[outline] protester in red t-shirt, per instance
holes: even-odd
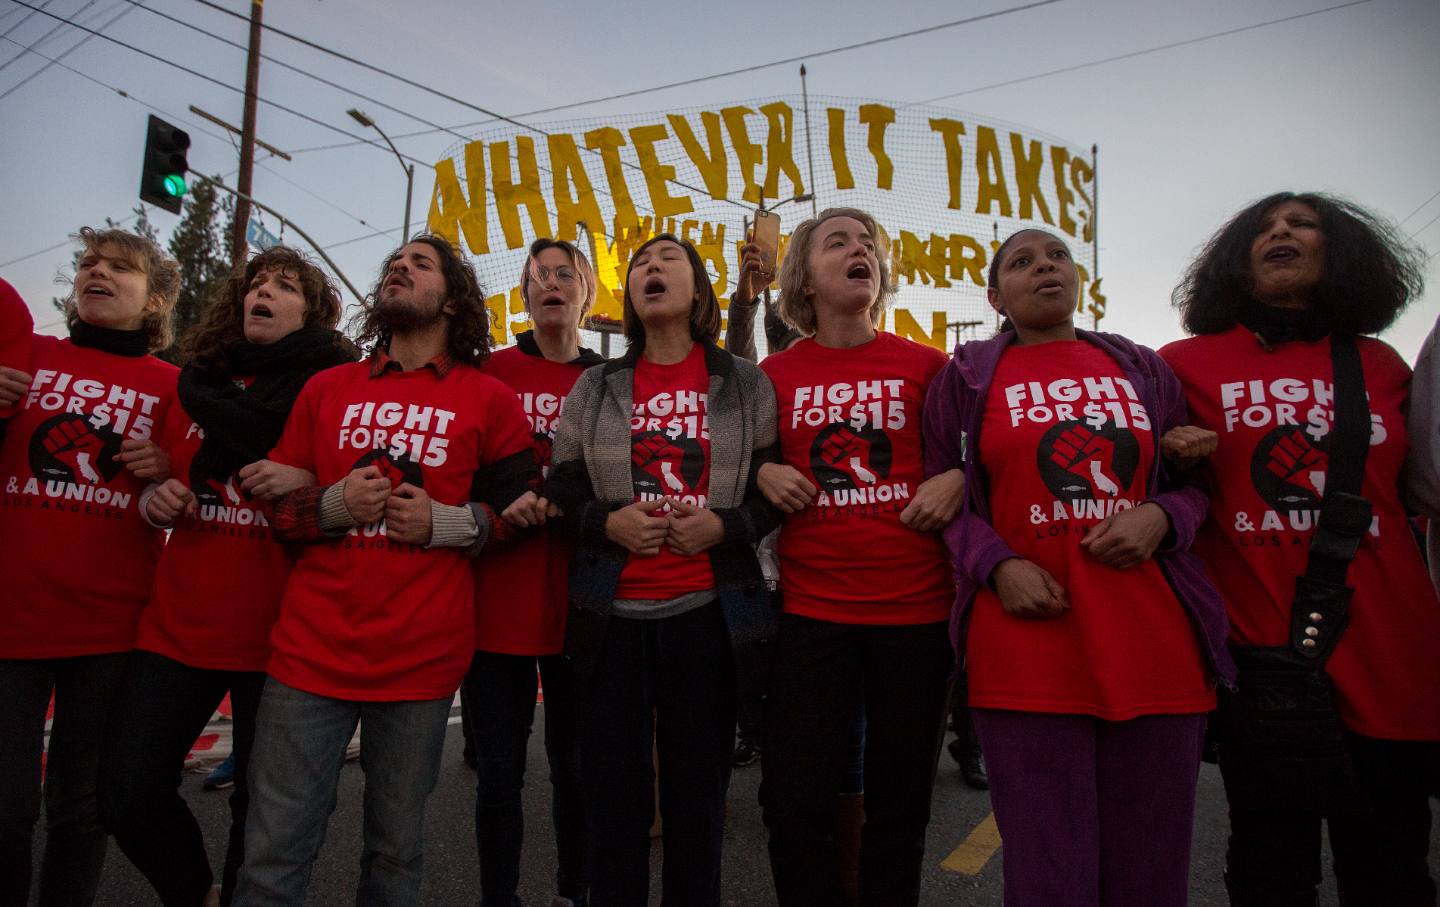
[[[102,759],[99,796],[101,821],[167,904],[229,903],[242,856],[248,795],[247,773],[272,629],[292,560],[270,536],[271,501],[315,480],[312,475],[265,459],[281,434],[294,401],[311,375],[355,358],[354,347],[334,329],[342,312],[339,294],[325,273],[292,249],[278,245],[258,255],[230,277],[184,344],[186,363],[161,439],[172,463],[172,477],[152,485],[140,496],[148,523],[172,531],[160,560],[150,597],[108,727]],[[230,798],[232,818],[222,885],[212,893],[213,877],[200,829],[173,783],[192,744],[228,692],[232,703],[235,788]]]
[[[588,805],[581,786],[579,759],[579,692],[571,668],[561,654],[568,601],[567,570],[574,546],[552,527],[541,528],[502,550],[475,560],[476,650],[462,688],[477,772],[476,830],[479,849],[481,901],[508,906],[514,901],[519,878],[523,833],[522,791],[528,740],[535,712],[537,671],[543,684],[545,745],[550,769],[557,865],[557,904],[582,903],[588,884]],[[481,369],[513,389],[528,418],[542,469],[549,470],[554,435],[567,396],[583,370],[605,360],[579,344],[579,328],[596,296],[596,280],[589,261],[576,246],[566,241],[541,238],[533,243],[520,277],[521,295],[535,329],[517,335],[516,345],[491,355]]]
[[[582,771],[592,810],[591,903],[644,904],[648,896],[650,835],[655,806],[652,743],[658,751],[659,791],[665,838],[662,900],[668,904],[719,905],[724,808],[736,710],[734,647],[772,636],[775,619],[753,547],[779,520],[755,487],[754,469],[775,441],[774,397],[769,382],[755,366],[716,347],[721,313],[703,261],[692,246],[664,233],[642,244],[629,263],[624,295],[625,357],[585,371],[569,394],[557,434],[545,502],[559,509],[577,545],[571,576],[566,645],[584,692],[581,723]]]
[[[0,903],[24,904],[30,888],[32,827],[40,814],[43,740],[47,706],[54,690],[55,711],[44,775],[47,837],[39,891],[42,903],[89,904],[95,897],[107,839],[97,817],[95,792],[102,734],[148,592],[164,534],[142,521],[137,500],[149,480],[166,478],[169,461],[154,440],[175,396],[176,368],[148,354],[169,346],[171,314],[180,286],[179,266],[150,240],[124,231],[83,229],[77,235],[83,247],[66,311],[70,338],[28,335],[26,373],[9,363],[0,392],[22,386],[16,413],[6,421],[0,459],[6,494],[0,500],[0,537],[4,537],[5,593],[0,599],[0,800]],[[25,307],[18,296],[3,294],[0,315],[9,322]]]
[[[972,715],[984,751],[997,823],[1003,840],[1006,904],[1184,905],[1187,894],[1196,783],[1206,714],[1215,705],[1214,680],[1234,674],[1224,649],[1224,607],[1197,558],[1186,551],[1206,508],[1202,492],[1173,483],[1161,462],[1161,439],[1187,422],[1180,384],[1156,353],[1116,335],[1078,330],[1074,324],[1080,278],[1064,241],[1043,230],[1022,230],[1003,242],[991,259],[987,290],[990,304],[1008,320],[996,338],[962,345],[932,387],[925,409],[926,460],[930,471],[964,465],[967,483],[966,508],[944,534],[959,575],[954,620],[957,653],[963,658]]]
[[[483,295],[471,267],[443,238],[422,234],[391,255],[358,321],[360,342],[373,348],[369,360],[319,372],[303,388],[269,460],[314,474],[317,484],[291,492],[275,505],[274,536],[303,544],[284,591],[274,630],[252,756],[245,852],[234,904],[301,903],[332,810],[346,745],[361,722],[361,761],[366,775],[365,828],[358,901],[414,904],[422,884],[424,804],[436,784],[450,704],[474,652],[474,596],[470,562],[464,557],[506,531],[494,513],[523,493],[535,476],[530,430],[512,391],[475,368],[488,355],[490,339]]]
[[[1372,506],[1373,522],[1348,567],[1346,584],[1354,589],[1346,625],[1326,666],[1359,788],[1338,782],[1315,806],[1288,814],[1256,799],[1267,787],[1255,785],[1257,765],[1220,741],[1220,769],[1226,780],[1231,822],[1226,879],[1233,905],[1313,902],[1320,877],[1320,824],[1327,819],[1336,875],[1347,899],[1366,904],[1431,904],[1436,897],[1427,862],[1430,823],[1427,797],[1440,735],[1440,609],[1400,501],[1399,480],[1408,445],[1405,416],[1410,374],[1393,349],[1365,335],[1383,331],[1422,289],[1421,261],[1396,232],[1359,208],[1326,195],[1275,193],[1245,208],[1215,234],[1174,294],[1187,330],[1197,336],[1168,345],[1161,352],[1181,379],[1196,424],[1219,433],[1219,443],[1205,467],[1213,488],[1210,520],[1196,543],[1227,603],[1235,646],[1283,646],[1289,643],[1296,580],[1306,569],[1316,516],[1324,499],[1334,402],[1331,338],[1355,336],[1369,401],[1371,432],[1360,493]],[[1234,723],[1234,712],[1222,696],[1222,728]],[[1348,805],[1327,813],[1320,801]]]
[[[865,714],[865,826],[860,868],[862,901],[917,903],[930,798],[953,659],[945,631],[954,585],[936,529],[946,524],[959,506],[960,470],[924,481],[920,434],[921,409],[928,384],[946,361],[943,352],[876,330],[891,288],[886,238],[873,217],[856,209],[830,209],[796,227],[780,272],[780,314],[806,337],[761,364],[776,388],[782,463],[763,465],[758,479],[769,500],[788,514],[778,544],[783,607],[767,710],[762,767],[771,864],[781,905],[838,902],[836,856],[831,833],[855,718],[862,702]]]

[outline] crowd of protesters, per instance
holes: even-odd
[[[32,886],[32,833],[44,809],[41,905],[94,903],[109,836],[173,907],[303,904],[356,726],[365,781],[358,904],[417,904],[424,870],[424,821],[456,689],[462,690],[474,768],[481,905],[518,905],[527,743],[542,682],[556,852],[554,907],[640,907],[648,902],[652,821],[663,821],[662,904],[719,905],[729,771],[759,756],[771,868],[780,905],[917,905],[933,781],[949,713],[967,783],[992,789],[1008,906],[1161,907],[1186,903],[1199,762],[1217,756],[1231,810],[1224,885],[1236,905],[1315,905],[1325,824],[1343,904],[1434,905],[1428,797],[1440,772],[1440,608],[1413,517],[1440,518],[1440,367],[1432,335],[1415,372],[1376,338],[1422,290],[1419,255],[1364,209],[1326,195],[1279,193],[1244,207],[1200,251],[1173,295],[1189,338],[1154,350],[1075,325],[1081,279],[1063,238],[1021,229],[990,254],[985,288],[1001,329],[947,355],[879,328],[895,283],[885,231],[866,211],[832,208],[796,226],[781,262],[746,243],[727,332],[705,263],[689,242],[661,233],[631,254],[623,284],[624,355],[608,362],[579,343],[599,282],[585,254],[565,240],[536,240],[519,278],[532,329],[496,353],[475,270],[444,238],[420,234],[387,256],[347,338],[334,283],[300,252],[275,246],[235,271],[183,344],[183,370],[162,362],[181,275],[153,242],[123,231],[82,229],[65,339],[35,334],[25,301],[0,280],[0,533],[7,539],[0,625],[0,905],[25,905]],[[227,692],[233,704],[235,772],[228,845],[218,883],[177,780],[189,747]],[[769,356],[756,356],[753,325],[763,296]]]

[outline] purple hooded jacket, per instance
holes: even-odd
[[[987,478],[978,454],[984,407],[993,377],[1005,348],[1016,339],[1013,332],[1004,332],[991,339],[958,345],[952,359],[936,376],[928,389],[923,422],[925,472],[928,477],[962,465],[966,478],[965,499],[961,512],[942,532],[954,564],[957,593],[951,616],[951,637],[958,659],[963,659],[969,611],[979,584],[986,583],[995,567],[1006,558],[1019,557],[991,527]],[[1157,450],[1149,477],[1150,501],[1161,506],[1169,516],[1172,530],[1156,555],[1157,563],[1191,620],[1202,649],[1218,681],[1233,689],[1236,669],[1225,643],[1229,629],[1223,600],[1205,572],[1202,561],[1189,550],[1198,527],[1206,517],[1208,502],[1202,490],[1174,481]],[[1118,363],[1152,418],[1156,441],[1171,428],[1188,423],[1188,417],[1180,382],[1158,354],[1119,335],[1077,330],[1077,338],[1101,348]]]

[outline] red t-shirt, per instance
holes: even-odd
[[[562,649],[568,596],[568,567],[574,546],[558,532],[544,528],[522,537],[517,543],[495,552],[482,554],[474,563],[476,603],[476,648],[490,652],[521,655],[544,655],[557,653]],[[567,363],[556,363],[513,347],[492,354],[481,369],[513,389],[528,419],[542,470],[548,472],[551,461],[551,444],[565,398],[586,367]]]
[[[632,396],[632,474],[635,502],[650,501],[669,496],[702,508],[707,507],[710,445],[707,408],[709,381],[704,349],[698,342],[682,362],[660,366],[641,357],[635,367]],[[713,567],[708,553],[688,556],[678,555],[662,544],[658,556],[631,555],[626,561],[615,592],[616,599],[663,600],[714,588]],[[664,519],[670,508],[667,504],[654,512],[653,519]]]
[[[173,401],[178,370],[153,356],[128,357],[76,346],[68,340],[32,334],[29,356],[34,379],[17,412],[7,423],[0,449],[0,475],[5,485],[0,504],[0,571],[8,585],[0,600],[0,658],[55,658],[130,650],[163,542],[163,533],[144,522],[138,510],[139,495],[148,484],[114,460],[124,439],[146,440],[157,434]]]
[[[1220,433],[1219,449],[1209,460],[1216,476],[1210,515],[1194,545],[1226,600],[1234,643],[1245,645],[1283,645],[1288,642],[1295,578],[1304,571],[1327,468],[1326,446],[1333,417],[1333,375],[1329,342],[1290,342],[1266,353],[1248,330],[1240,325],[1228,331],[1174,342],[1160,351],[1182,381],[1193,423]],[[1359,344],[1373,428],[1361,493],[1372,503],[1374,521],[1349,569],[1347,584],[1354,588],[1347,627],[1326,667],[1336,686],[1338,711],[1351,731],[1383,739],[1440,741],[1440,608],[1399,499],[1399,475],[1408,447],[1404,410],[1409,388],[1409,368],[1388,345],[1363,337]]]
[[[948,360],[942,352],[888,333],[851,349],[827,348],[808,338],[760,363],[775,387],[783,460],[816,485],[818,496],[799,513],[788,515],[779,536],[778,553],[785,611],[817,619],[854,624],[919,624],[947,620],[954,595],[953,576],[938,533],[919,533],[903,525],[898,518],[923,480],[921,429],[922,406],[929,383]]]
[[[1116,722],[1148,714],[1186,714],[1211,710],[1216,702],[1197,637],[1185,611],[1153,558],[1125,571],[1108,567],[1085,552],[1079,544],[1086,532],[1112,514],[1142,505],[1150,496],[1148,482],[1157,443],[1148,412],[1117,362],[1102,350],[1081,340],[1007,347],[999,363],[986,400],[979,454],[990,483],[989,500],[993,528],[1017,554],[1045,569],[1066,591],[1071,608],[1052,619],[1025,619],[1006,614],[996,593],[984,585],[976,593],[967,640],[966,665],[970,704],[978,707],[1089,715]]]
[[[12,285],[0,278],[0,365],[28,373],[30,369],[30,348],[33,329],[33,318],[28,306]],[[0,407],[0,419],[7,418],[19,409],[15,407]]]
[[[182,514],[175,523],[158,565],[149,604],[142,616],[134,647],[156,652],[196,668],[233,671],[264,671],[270,654],[269,639],[292,563],[285,549],[271,538],[270,504],[243,491],[239,477],[231,474],[224,482],[192,472],[192,463],[205,434],[176,400],[167,417],[161,442],[170,455],[172,476],[185,483],[197,496],[196,514]]]
[[[344,699],[378,701],[433,699],[451,695],[468,668],[474,649],[474,592],[470,565],[461,550],[388,543],[383,521],[352,529],[343,537],[304,546],[284,591],[280,614],[271,637],[273,652],[267,672],[288,685],[320,695]],[[385,371],[372,378],[371,360],[332,368],[311,378],[299,396],[272,460],[312,471],[321,486],[333,485],[357,468],[375,464],[390,475],[393,487],[405,482],[420,487],[439,504],[460,505],[467,500],[474,472],[488,464],[526,449],[531,443],[529,426],[511,390],[473,367],[457,365],[442,378],[431,366],[405,372]]]

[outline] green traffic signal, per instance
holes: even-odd
[[[182,198],[186,191],[185,175],[188,170],[187,153],[190,143],[188,133],[152,115],[148,119],[147,136],[139,195],[141,199],[176,214],[181,212]]]

